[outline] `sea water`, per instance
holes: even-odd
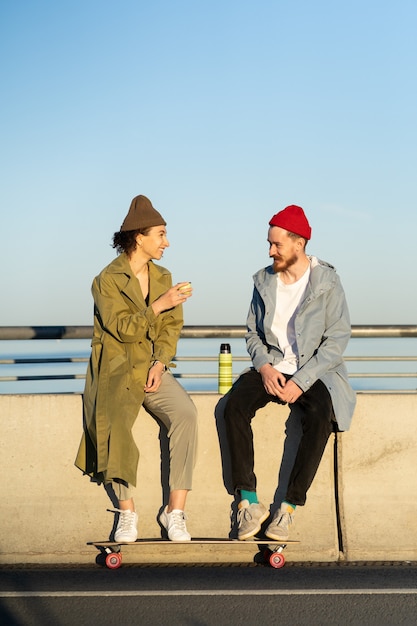
[[[85,374],[90,353],[90,340],[80,339],[61,339],[57,340],[0,340],[0,394],[83,393]],[[346,362],[353,388],[358,391],[377,390],[396,390],[417,391],[417,338],[352,338],[345,352]],[[175,366],[172,371],[182,385],[190,392],[213,393],[217,391],[218,359],[220,344],[226,341],[231,345],[234,380],[250,363],[244,339],[216,339],[184,338],[179,341]],[[396,357],[396,360],[380,361],[358,360],[362,357]]]

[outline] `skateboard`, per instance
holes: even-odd
[[[122,547],[127,546],[142,546],[146,545],[165,546],[171,545],[176,546],[180,545],[187,549],[187,546],[206,545],[221,545],[228,549],[232,549],[237,546],[250,545],[263,548],[263,555],[264,561],[269,563],[273,568],[277,569],[282,568],[285,564],[284,549],[290,544],[297,544],[300,542],[295,540],[278,541],[270,539],[263,540],[254,539],[243,541],[235,539],[207,538],[197,538],[190,541],[171,541],[164,539],[139,539],[133,542],[96,541],[88,542],[88,545],[93,545],[105,554],[105,563],[108,569],[118,569],[122,563]]]

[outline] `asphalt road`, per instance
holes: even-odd
[[[226,626],[260,624],[302,626],[348,625],[363,626],[415,626],[417,622],[417,562],[376,564],[289,564],[278,570],[260,565],[236,566],[124,566],[116,571],[96,566],[39,568],[0,567],[0,626],[57,626],[112,625]]]

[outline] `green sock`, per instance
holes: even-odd
[[[249,501],[249,504],[257,504],[258,500],[256,491],[254,491],[240,490],[241,500],[245,500],[245,499]]]
[[[293,508],[294,511],[296,509],[296,505],[294,505],[285,500],[282,503],[283,506],[285,504]]]

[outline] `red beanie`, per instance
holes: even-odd
[[[272,217],[269,223],[270,226],[277,226],[296,234],[308,240],[311,238],[311,228],[303,210],[301,207],[294,205],[290,205]]]

